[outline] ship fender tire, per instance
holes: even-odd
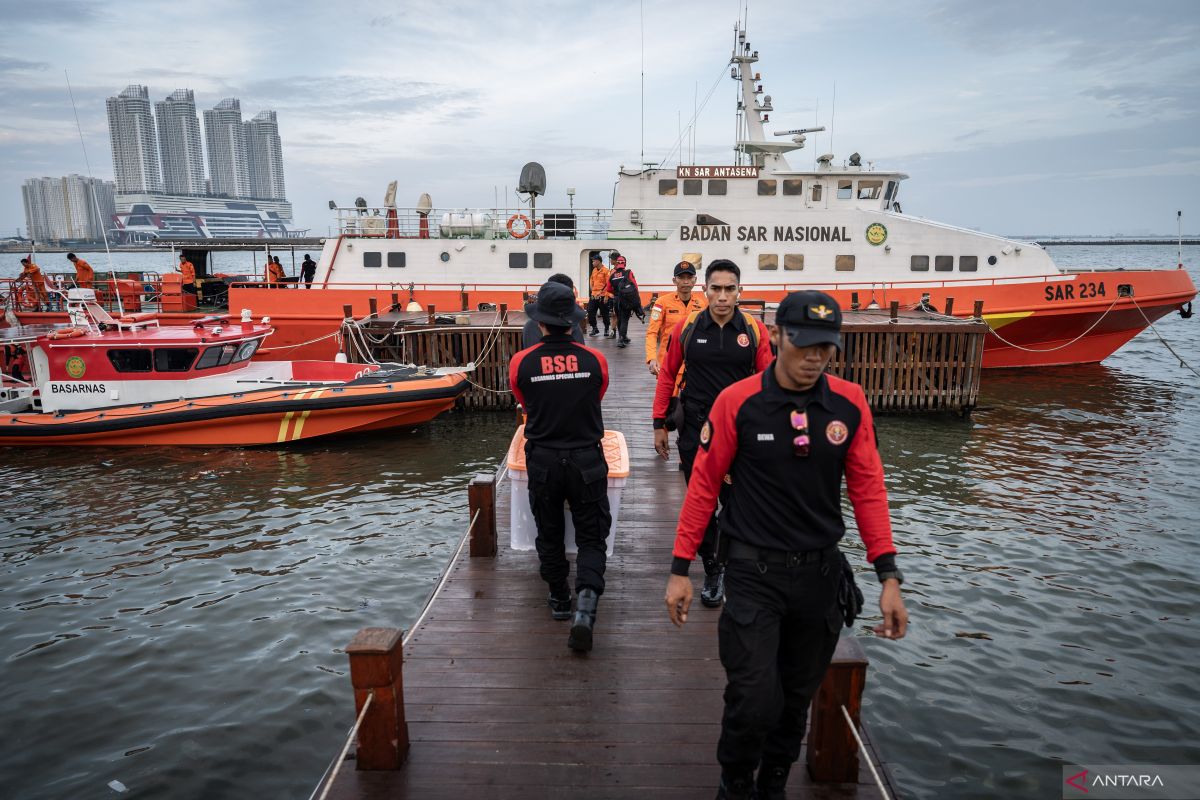
[[[513,215],[508,219],[506,227],[510,236],[517,239],[523,239],[527,237],[533,229],[533,225],[529,217],[519,213]],[[514,228],[518,221],[523,222],[523,229],[519,232],[515,232]]]

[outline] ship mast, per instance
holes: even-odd
[[[743,154],[749,156],[750,162],[769,174],[777,171],[788,172],[791,168],[783,154],[804,147],[804,136],[800,132],[789,142],[767,141],[763,123],[769,121],[767,113],[773,110],[770,95],[765,95],[760,103],[758,96],[761,92],[761,75],[753,71],[751,66],[758,61],[758,51],[752,49],[746,38],[746,32],[739,22],[735,27],[735,37],[734,50],[731,59],[731,77],[740,82],[741,96],[738,105],[739,126],[738,131],[739,138],[734,147],[739,164]]]

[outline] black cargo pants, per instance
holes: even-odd
[[[698,449],[700,432],[707,417],[707,408],[701,416],[691,412],[684,406],[684,424],[679,430],[677,445],[680,458],[680,468],[685,476],[685,483],[689,483]],[[706,575],[712,575],[721,570],[716,558],[718,539],[718,526],[716,512],[710,519],[702,541],[697,551],[703,563]],[[723,505],[727,494],[726,484],[722,483],[719,498]]]
[[[591,330],[598,330],[597,325],[597,312],[603,320],[605,334],[610,330],[610,299],[596,296],[589,298],[587,309],[587,317],[589,326]]]
[[[843,621],[836,597],[841,579],[841,559],[836,550],[829,556],[814,552],[811,561],[790,565],[730,559],[725,574],[726,601],[718,625],[719,655],[727,676],[721,734],[716,755],[726,775],[747,775],[762,763],[784,765],[797,761],[805,731],[809,704],[831,661]]]
[[[527,441],[525,449],[530,507],[537,527],[535,543],[540,562],[540,575],[552,589],[567,583],[570,567],[565,552],[565,526],[564,501],[570,505],[577,549],[576,566],[576,591],[591,587],[598,595],[603,594],[607,539],[610,533],[611,516],[607,493],[608,466],[599,443],[590,447],[572,450],[557,450]]]

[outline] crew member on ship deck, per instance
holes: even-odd
[[[195,269],[194,265],[188,260],[184,254],[179,254],[179,271],[182,277],[182,291],[186,293],[193,294],[197,292],[196,284]]]
[[[286,276],[282,265],[277,257],[268,257],[266,268],[265,279],[267,284],[272,287],[276,287],[282,285]]]
[[[662,296],[653,304],[645,338],[645,356],[651,375],[657,375],[662,361],[666,353],[666,346],[671,333],[679,322],[687,317],[689,313],[702,310],[708,306],[707,299],[701,294],[693,293],[696,277],[696,267],[687,260],[682,260],[675,266],[673,276],[676,292]]]
[[[602,256],[598,252],[592,254],[590,259],[591,269],[589,277],[590,293],[587,309],[589,332],[590,337],[599,335],[597,324],[597,313],[603,319],[605,339],[609,337],[611,296],[606,289],[611,270],[605,267]]]
[[[40,311],[47,302],[47,295],[45,278],[42,273],[39,266],[28,258],[22,258],[20,262],[24,268],[20,278],[28,284],[28,291],[32,299],[32,304],[36,306],[35,310]]]
[[[68,253],[67,258],[74,266],[76,273],[76,287],[90,289],[94,288],[94,270],[86,260],[77,257],[74,253]]]

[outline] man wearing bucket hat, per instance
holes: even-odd
[[[514,354],[509,367],[510,387],[526,411],[525,448],[530,506],[537,529],[535,544],[540,563],[540,574],[549,586],[548,605],[555,620],[572,620],[567,646],[582,653],[591,650],[598,600],[605,588],[606,542],[612,521],[607,494],[608,467],[601,445],[604,434],[601,401],[608,385],[607,362],[602,354],[572,340],[571,332],[585,316],[570,287],[550,280],[540,288],[536,302],[526,308],[530,318],[537,321],[543,336],[539,344]],[[572,619],[569,579],[570,566],[565,553],[564,502],[570,505],[577,547],[576,570],[577,609]]]
[[[769,335],[779,354],[767,371],[730,385],[717,398],[701,432],[700,447],[678,525],[665,599],[669,616],[677,626],[685,623],[693,592],[686,572],[704,534],[725,476],[731,479],[720,519],[726,568],[726,602],[718,627],[719,654],[728,678],[717,758],[723,770],[717,798],[784,798],[788,772],[800,753],[809,703],[830,663],[842,623],[850,625],[862,601],[838,544],[845,532],[840,503],[843,476],[862,540],[882,586],[879,604],[883,622],[874,629],[880,638],[900,639],[908,627],[889,519],[887,497],[871,414],[860,386],[823,373],[840,344],[841,312],[833,298],[819,291],[792,292],[781,302]]]
[[[530,312],[536,307],[536,302],[526,304],[524,308],[527,318],[522,330],[522,348],[528,348],[534,346],[540,342],[543,335],[538,322]],[[570,276],[560,273],[551,275],[546,281],[558,283],[570,288],[574,294],[574,283]],[[581,344],[584,343],[583,329],[580,324],[572,325],[571,333],[573,340]]]

